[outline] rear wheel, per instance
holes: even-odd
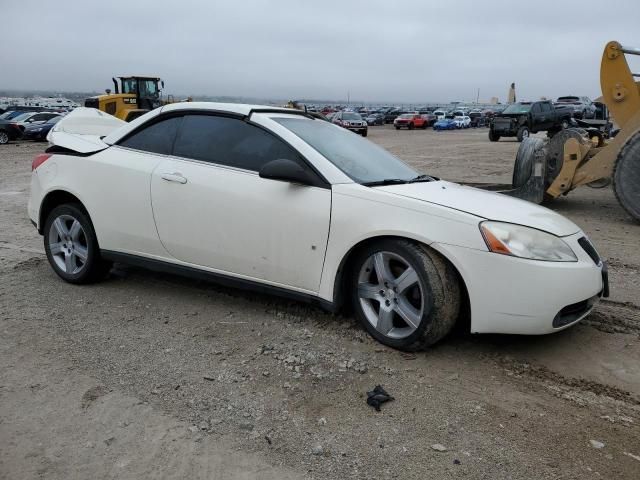
[[[7,144],[9,141],[9,137],[7,133],[5,131],[1,130],[0,131],[0,144]]]
[[[112,265],[102,260],[95,232],[87,214],[81,206],[76,204],[64,204],[53,209],[46,219],[44,227],[44,245],[47,258],[55,273],[67,282],[78,284],[91,283],[104,277]]]
[[[500,137],[500,135],[495,133],[491,128],[488,135],[490,141],[495,142],[499,141]]]
[[[524,126],[522,128],[521,126],[517,133],[517,141],[522,142],[524,138],[529,138],[530,133],[528,127]]]
[[[628,214],[632,216],[635,220],[640,221],[640,132],[634,135],[628,140],[619,153],[614,167],[613,180],[613,188],[618,201]]]
[[[461,290],[455,270],[442,256],[429,248],[404,240],[383,240],[361,251],[355,260],[351,283],[353,307],[357,317],[368,333],[385,345],[402,350],[414,351],[423,349],[443,338],[453,327],[457,319],[461,302]]]
[[[421,127],[422,129],[426,129],[428,125],[428,122],[424,121]]]

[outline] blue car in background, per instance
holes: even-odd
[[[457,128],[456,123],[453,119],[445,119],[438,120],[433,126],[434,131],[435,130],[453,130]]]
[[[53,126],[59,121],[63,118],[63,115],[59,115],[49,119],[45,122],[33,124],[25,127],[22,138],[26,140],[31,140],[42,141],[46,140],[47,135]]]

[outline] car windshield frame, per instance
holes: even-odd
[[[505,108],[502,112],[502,114],[522,114],[529,113],[531,109],[533,104],[512,104]]]
[[[399,183],[409,182],[421,174],[386,150],[374,143],[354,133],[327,122],[320,122],[306,118],[272,117],[273,121],[284,127],[319,153],[355,182],[363,185],[379,183],[391,179]]]

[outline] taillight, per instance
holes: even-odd
[[[33,159],[32,164],[32,172],[36,169],[53,155],[51,154],[46,153],[43,153],[39,154]]]

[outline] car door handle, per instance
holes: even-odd
[[[187,179],[181,174],[177,172],[169,173],[170,172],[166,172],[161,174],[161,178],[166,181],[178,183],[182,184],[186,184],[187,183]]]

